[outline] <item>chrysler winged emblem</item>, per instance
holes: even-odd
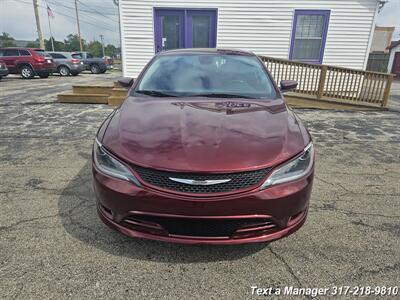
[[[170,180],[181,183],[191,185],[201,185],[205,186],[210,185],[214,185],[224,183],[231,181],[231,179],[211,180],[200,180],[186,179],[169,177]]]

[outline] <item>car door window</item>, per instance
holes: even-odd
[[[19,56],[19,51],[16,49],[4,49],[3,51],[3,55],[4,57]]]
[[[64,55],[57,53],[50,53],[51,56],[55,59],[65,59],[66,57]]]
[[[87,58],[93,58],[93,55],[89,53],[87,54]]]
[[[22,56],[31,56],[30,52],[27,50],[19,50],[19,55]]]

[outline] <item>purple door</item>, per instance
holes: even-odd
[[[216,10],[168,9],[155,9],[155,48],[156,52],[180,48],[212,48],[216,47]]]

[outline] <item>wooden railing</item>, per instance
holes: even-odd
[[[294,80],[298,82],[298,88],[292,92],[317,100],[330,100],[354,104],[386,107],[388,102],[393,75],[384,73],[365,71],[333,66],[313,64],[293,61],[263,56],[259,56],[265,64],[278,84],[282,80]]]

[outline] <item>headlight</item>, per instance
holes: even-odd
[[[280,167],[273,171],[271,174],[261,187],[262,190],[270,186],[278,184],[296,180],[308,174],[311,169],[313,165],[314,149],[312,142],[310,142],[299,157]]]
[[[94,161],[96,168],[101,172],[112,177],[118,178],[124,180],[132,182],[137,185],[141,186],[140,182],[136,178],[124,164],[114,157],[107,151],[104,148],[101,144],[96,138],[93,151]]]

